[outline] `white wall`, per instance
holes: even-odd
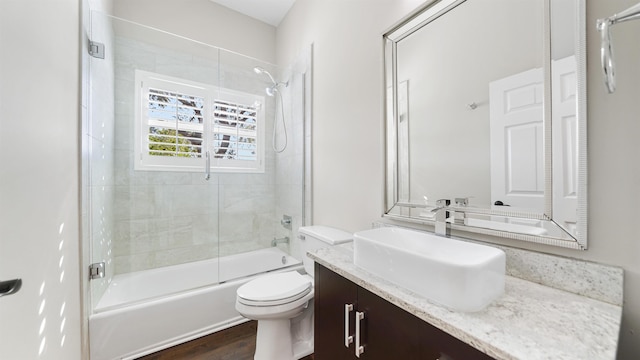
[[[312,171],[314,187],[313,194],[313,224],[330,225],[347,230],[354,230],[369,227],[372,221],[380,218],[382,195],[382,98],[383,90],[382,34],[403,16],[422,2],[417,0],[331,1],[298,0],[278,28],[278,64],[288,64],[309,44],[314,44],[313,75]]]
[[[313,135],[313,204],[314,223],[331,225],[351,231],[369,228],[372,221],[379,220],[382,208],[383,163],[381,133],[383,117],[382,108],[382,35],[390,26],[422,1],[298,0],[277,30],[278,63],[286,64],[306,45],[314,42]],[[613,29],[618,69],[618,92],[612,95],[605,94],[599,70],[599,37],[594,25],[597,18],[611,15],[635,4],[635,0],[611,0],[607,1],[587,1],[589,154],[589,249],[583,252],[527,243],[499,241],[513,246],[619,266],[625,268],[625,301],[619,355],[620,359],[635,359],[640,352],[640,256],[640,229],[636,225],[640,214],[637,203],[640,199],[640,163],[635,159],[640,151],[640,115],[636,105],[640,96],[640,48],[637,44],[640,22],[620,24]]]
[[[81,359],[81,271],[79,265],[79,164],[80,62],[80,2],[72,0],[2,0],[0,4],[0,166],[0,280],[22,277],[24,283],[21,291],[12,296],[0,298],[0,347],[3,359]]]
[[[588,90],[588,130],[589,176],[588,180],[589,198],[589,250],[583,253],[563,252],[566,256],[576,256],[593,261],[620,266],[625,270],[625,290],[619,359],[636,359],[640,351],[640,231],[638,226],[640,191],[640,163],[636,159],[636,154],[640,154],[640,116],[637,105],[640,98],[640,48],[637,40],[640,33],[640,22],[623,23],[613,28],[616,56],[618,89],[615,94],[607,95],[602,80],[599,58],[599,35],[594,26],[596,19],[612,15],[635,4],[635,0],[612,0],[606,1],[587,1],[587,24],[592,24],[588,28],[587,38]]]
[[[275,27],[241,14],[208,0],[114,0],[114,15],[123,18],[209,44],[271,63],[275,63]]]

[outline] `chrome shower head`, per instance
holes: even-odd
[[[278,87],[281,86],[287,87],[288,85],[288,81],[286,82],[277,82],[271,74],[265,69],[257,66],[253,69],[256,74],[265,74],[268,76],[272,83],[272,85],[266,88],[265,91],[268,96],[275,96],[276,93],[279,92]]]
[[[278,92],[277,86],[279,85],[277,84],[275,84],[271,86],[266,88],[265,91],[267,95],[272,97],[275,96],[275,93]]]
[[[261,67],[254,67],[254,72],[257,74],[266,74],[270,79],[273,83],[275,86],[277,83],[272,75],[265,69]]]

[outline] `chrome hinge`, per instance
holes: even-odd
[[[103,278],[105,275],[105,262],[101,262],[99,263],[95,263],[90,265],[89,268],[89,276],[91,280],[96,279]]]
[[[92,56],[96,58],[103,59],[105,58],[105,45],[101,43],[92,41],[89,41],[89,54]]]

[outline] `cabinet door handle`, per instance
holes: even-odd
[[[349,326],[349,315],[352,310],[353,312],[353,304],[345,304],[344,317],[344,327],[345,341],[344,345],[348,348],[349,346],[353,341],[353,336],[350,335]]]
[[[362,312],[356,311],[355,321],[355,325],[356,329],[355,330],[356,334],[355,345],[355,354],[358,359],[363,352],[364,354],[364,346],[361,346],[361,330],[360,326],[361,320],[362,320],[366,317],[365,316],[364,312]]]

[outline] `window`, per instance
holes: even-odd
[[[264,111],[262,107],[265,97],[216,87],[143,71],[136,70],[136,98],[140,102],[136,105],[135,170],[182,171],[204,171],[207,151],[210,156],[211,171],[226,172],[264,172]]]

